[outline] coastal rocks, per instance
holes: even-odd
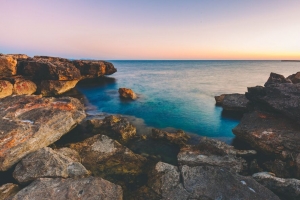
[[[146,159],[138,154],[134,154],[131,150],[123,146],[118,142],[109,138],[108,136],[99,134],[87,139],[82,142],[71,144],[69,147],[77,151],[82,159],[82,164],[95,175],[109,175],[113,174],[126,175],[137,175],[142,173],[142,168],[146,161]]]
[[[76,99],[68,97],[60,98],[43,98],[40,96],[33,95],[29,96],[19,95],[21,96],[12,96],[1,99],[0,100],[0,171],[5,171],[20,160],[25,156],[41,148],[49,145],[58,140],[61,136],[65,134],[75,127],[80,122],[85,118],[84,106]]]
[[[293,74],[287,77],[288,80],[289,78],[292,82],[293,83],[295,84],[300,83],[300,72],[295,73],[297,74]]]
[[[0,76],[12,76],[17,74],[17,61],[14,57],[6,55],[0,55]]]
[[[67,178],[69,179],[55,178],[56,179],[48,178],[42,178],[35,181],[20,191],[14,196],[10,200],[34,199],[38,199],[53,200],[53,199],[60,200],[71,199],[69,200],[78,199],[86,199],[95,200],[99,199],[108,200],[123,200],[123,195],[122,188],[119,186],[112,183],[101,178],[95,177],[90,177],[86,178],[80,179],[76,179]]]
[[[270,75],[269,79],[267,81],[264,85],[265,87],[275,84],[288,83],[292,83],[290,79],[288,78],[286,79],[283,75],[277,74],[272,72]]]
[[[18,185],[12,183],[9,183],[5,184],[1,186],[0,187],[0,200],[5,200],[14,195],[20,190]]]
[[[40,87],[40,93],[44,96],[54,96],[62,94],[70,90],[75,87],[79,80],[64,81],[54,80],[45,80],[41,82]]]
[[[186,144],[190,137],[183,131],[181,130],[179,130],[175,133],[171,133],[157,129],[153,128],[152,131],[151,138],[155,139],[164,140],[177,145],[182,146],[186,145]]]
[[[283,199],[290,200],[296,200],[300,199],[300,180],[294,179],[288,179],[278,178],[274,176],[267,172],[260,172],[262,173],[257,173],[252,175],[252,176],[255,180],[269,189],[279,196]]]
[[[226,94],[221,94],[223,95],[217,96],[214,97],[216,102],[216,105],[221,106],[222,106],[222,104]]]
[[[81,178],[85,176],[89,175],[89,173],[84,167],[81,163],[73,161],[72,159],[66,156],[55,151],[48,147],[44,147],[35,152],[28,155],[19,162],[16,167],[13,174],[14,178],[20,183],[25,183],[41,178],[53,177],[66,178],[70,177],[73,178]]]
[[[120,98],[127,99],[135,100],[137,97],[135,93],[130,89],[126,88],[119,88],[118,93],[119,91]]]
[[[24,54],[7,54],[8,56],[12,56],[14,58],[18,60],[30,58],[28,55]]]
[[[4,80],[0,80],[0,98],[2,98],[12,95],[13,91],[13,85],[8,81]]]
[[[250,102],[246,98],[244,94],[226,94],[224,98],[222,104],[223,109],[227,111],[231,111],[246,112],[247,110],[247,103]]]
[[[13,90],[13,94],[20,95],[27,94],[25,95],[30,95],[35,93],[37,89],[37,88],[36,84],[29,80],[22,79],[24,80],[19,80],[14,83]]]

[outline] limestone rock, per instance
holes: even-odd
[[[0,55],[0,76],[12,76],[17,74],[17,61],[14,57],[5,55]]]
[[[264,86],[267,86],[265,87],[275,84],[288,83],[292,83],[290,79],[286,79],[283,75],[277,74],[272,72],[270,75],[269,79],[267,81]]]
[[[260,172],[262,173],[257,173],[252,176],[255,180],[269,189],[279,196],[283,199],[292,200],[296,200],[300,199],[300,180],[294,179],[288,179],[278,178],[267,172]]]
[[[84,106],[76,99],[68,97],[60,98],[43,98],[40,96],[33,95],[29,96],[19,95],[21,96],[12,96],[1,99],[0,100],[0,171],[4,171],[19,161],[25,156],[41,148],[49,145],[58,140],[63,135],[67,133],[85,118]]]
[[[27,94],[25,95],[30,95],[35,93],[37,89],[37,88],[36,84],[29,80],[21,80],[16,82],[15,81],[13,88],[13,94],[20,95]]]
[[[187,142],[190,137],[183,131],[181,130],[179,130],[175,133],[171,133],[157,129],[153,128],[152,131],[151,137],[155,139],[157,139],[164,140],[177,145],[182,146],[186,145]]]
[[[18,60],[30,58],[28,55],[24,54],[7,54],[8,56],[12,56],[14,58]]]
[[[13,89],[13,85],[8,81],[4,80],[0,80],[0,98],[2,98],[12,95]]]
[[[70,90],[75,87],[79,80],[64,81],[56,80],[43,80],[41,83],[40,87],[41,93],[44,96],[53,96],[57,95],[62,94]]]
[[[225,98],[226,94],[221,94],[223,95],[217,96],[214,97],[216,102],[216,105],[221,106],[222,106],[224,98]]]
[[[72,149],[65,147],[58,149],[54,149],[54,151],[56,151],[58,153],[70,158],[75,162],[81,162],[81,160],[80,156],[78,152]]]
[[[129,99],[133,100],[137,98],[136,94],[130,89],[128,88],[119,88],[118,92],[119,92],[120,97],[125,99]]]
[[[0,187],[0,200],[5,200],[9,198],[9,197],[14,195],[20,190],[18,185],[12,183],[9,183],[5,184],[1,186]]]
[[[67,177],[76,178],[81,178],[90,174],[84,167],[81,163],[73,161],[72,159],[57,152],[48,147],[44,147],[28,155],[19,162],[16,167],[13,174],[14,178],[20,183],[26,183],[35,180],[39,178],[45,178],[49,177],[56,178],[69,178]]]
[[[245,96],[244,94],[226,94],[224,97],[222,104],[223,109],[229,111],[235,111],[246,112],[247,110],[247,104],[249,101]]]
[[[97,200],[101,199],[106,200],[123,200],[123,195],[122,188],[119,186],[112,183],[101,178],[88,177],[88,178],[79,179],[75,179],[67,178],[69,179],[57,178],[54,179],[50,178],[42,178],[35,181],[20,191],[14,196],[10,200],[36,199],[53,200],[64,200],[68,199],[72,200],[76,199],[81,200]]]

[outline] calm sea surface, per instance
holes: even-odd
[[[93,108],[89,110],[89,114],[99,114],[104,113],[128,115],[135,117],[136,121],[147,126],[159,128],[170,128],[181,129],[187,132],[203,136],[216,137],[228,142],[234,137],[231,130],[239,123],[238,119],[221,116],[222,108],[215,106],[214,96],[225,93],[244,93],[249,86],[263,85],[269,77],[270,72],[275,72],[287,76],[300,70],[300,62],[262,61],[111,61],[118,70],[118,72],[108,77],[111,77],[99,85],[78,86],[78,88],[87,98],[89,103]],[[133,89],[140,97],[135,101],[123,101],[118,98],[118,88],[125,87]]]

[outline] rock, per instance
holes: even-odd
[[[17,74],[17,61],[14,57],[5,55],[0,55],[0,76],[12,76]]]
[[[81,77],[80,72],[69,60],[60,58],[52,57],[36,57],[36,56],[32,59],[20,60],[18,63],[18,74],[26,76],[31,76],[33,79],[38,80],[58,80],[62,81],[79,80]]]
[[[24,59],[26,59],[31,58],[25,54],[8,54],[6,55],[11,56],[15,59],[19,60]]]
[[[40,96],[33,95],[29,96],[19,95],[21,96],[12,96],[1,99],[0,100],[0,171],[5,171],[20,160],[25,156],[41,148],[49,145],[58,140],[61,136],[65,134],[75,127],[80,122],[85,118],[84,106],[76,99],[68,97],[58,98],[43,98]]]
[[[80,156],[78,152],[72,149],[65,147],[58,149],[54,149],[54,151],[56,151],[58,153],[70,158],[75,162],[81,162],[81,160]]]
[[[72,63],[77,67],[75,68],[79,69],[82,76],[82,79],[91,78],[96,78],[101,77],[105,75],[110,75],[118,71],[117,70],[116,67],[115,69],[112,63],[104,61],[86,60],[76,60]]]
[[[41,83],[40,88],[41,92],[40,93],[44,96],[54,96],[62,94],[70,90],[75,87],[79,80],[64,81],[56,80],[43,80]]]
[[[259,184],[254,180],[250,177],[246,177],[242,176],[232,173],[227,170],[223,168],[208,166],[203,166],[191,167],[184,165],[181,170],[182,178],[185,190],[190,194],[188,199],[234,199],[253,200],[251,199],[260,200],[279,200],[279,198],[274,194],[266,188]]]
[[[294,179],[288,179],[278,178],[274,176],[267,172],[260,172],[262,173],[257,173],[252,176],[255,180],[269,189],[279,196],[283,199],[292,200],[296,200],[300,199],[300,180]]]
[[[183,131],[181,130],[179,130],[175,133],[171,133],[157,129],[153,128],[152,131],[151,137],[154,139],[158,139],[167,141],[173,144],[180,145],[178,146],[182,146],[186,145],[186,144],[190,137]]]
[[[226,94],[221,94],[223,95],[217,96],[214,97],[216,102],[216,105],[221,106],[222,106],[224,98],[225,98]]]
[[[67,178],[69,179],[57,178],[54,179],[50,178],[42,178],[35,181],[20,191],[14,196],[10,200],[36,199],[53,200],[60,200],[71,199],[69,200],[78,199],[83,199],[96,200],[100,199],[107,200],[123,200],[123,195],[122,188],[119,186],[112,183],[101,178],[88,177],[88,178],[79,179],[75,179]]]
[[[126,88],[119,88],[118,92],[119,92],[120,97],[125,99],[129,99],[133,100],[137,98],[136,94],[130,89]]]
[[[267,161],[263,163],[263,167],[274,174],[278,177],[287,178],[291,177],[294,175],[290,172],[294,171],[294,166],[289,166],[289,164],[278,159],[276,159],[272,161]]]
[[[69,147],[79,152],[80,156],[82,159],[82,164],[95,175],[109,175],[116,174],[122,175],[126,174],[131,175],[137,175],[142,173],[142,168],[146,161],[146,159],[138,154],[134,154],[133,152],[116,141],[109,138],[108,136],[99,134],[87,139],[82,142],[71,144]]]
[[[295,84],[300,83],[300,72],[295,73],[297,74],[293,74],[287,77],[287,79],[291,80],[293,84],[294,83]]]
[[[29,80],[21,80],[16,82],[15,81],[13,88],[13,94],[20,95],[27,94],[25,95],[30,95],[35,93],[37,89],[37,88],[36,84]]]
[[[1,186],[0,187],[0,200],[5,200],[9,198],[9,197],[14,195],[20,190],[18,185],[12,183],[9,183],[5,184]]]
[[[290,79],[286,79],[283,75],[277,74],[272,72],[270,75],[269,79],[267,81],[264,85],[265,87],[275,84],[288,83],[292,83]]]
[[[26,183],[35,180],[39,178],[45,178],[49,177],[56,178],[82,178],[90,174],[81,163],[73,161],[72,159],[57,152],[48,147],[44,147],[35,152],[28,155],[19,162],[16,167],[13,174],[14,178],[20,183]]]
[[[244,94],[226,94],[223,100],[222,105],[223,109],[229,111],[235,111],[246,112],[247,110],[247,103],[250,102],[246,98]]]
[[[13,89],[13,85],[8,81],[4,80],[0,80],[0,98],[2,98],[12,95]]]
[[[177,157],[180,165],[197,166],[217,166],[226,168],[234,172],[242,172],[247,170],[247,165],[246,161],[242,158],[236,156],[240,151],[235,149],[231,146],[228,145],[223,142],[212,139],[204,138],[200,140],[199,145],[190,145],[185,147],[181,149]],[[249,153],[255,154],[255,151],[249,151]]]

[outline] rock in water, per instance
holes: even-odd
[[[12,76],[17,74],[17,60],[12,56],[4,55],[0,55],[0,76]]]
[[[224,98],[226,95],[227,94],[223,94],[219,96],[215,96],[216,105],[221,106],[222,106]]]
[[[0,98],[2,98],[12,95],[13,91],[13,85],[8,81],[4,80],[0,80]]]
[[[119,92],[121,98],[134,100],[135,99],[138,97],[136,95],[133,91],[133,90],[126,88],[119,88],[118,92]]]
[[[123,192],[121,187],[112,183],[101,178],[87,177],[89,178],[77,179],[67,179],[57,178],[53,179],[49,178],[42,178],[35,181],[20,191],[14,196],[10,199],[13,200],[33,199],[54,200],[65,200],[67,199],[72,200],[76,199],[81,200],[123,200]]]
[[[0,100],[0,171],[4,171],[6,170],[19,161],[25,156],[41,148],[49,145],[58,140],[63,135],[67,133],[85,118],[84,106],[76,99],[68,97],[60,98],[43,98],[40,96],[33,95],[29,96],[19,95],[21,96],[12,96],[1,99]]]
[[[13,174],[14,178],[20,183],[26,183],[33,180],[40,178],[45,178],[49,177],[56,178],[69,178],[67,177],[76,178],[81,178],[90,174],[84,167],[81,163],[73,161],[72,159],[57,152],[48,147],[44,147],[35,152],[28,155],[20,161],[17,165]]]
[[[18,185],[12,183],[8,183],[6,184],[5,184],[1,186],[0,187],[0,200],[6,200],[10,197],[14,195],[20,190]]]
[[[223,109],[229,111],[235,111],[246,112],[247,110],[247,104],[249,101],[245,96],[244,94],[226,94],[223,100],[222,105]]]
[[[175,133],[171,133],[157,129],[153,128],[152,131],[151,137],[154,139],[163,140],[167,141],[173,144],[175,144],[179,146],[185,146],[190,137],[183,131],[181,130],[179,130]]]

